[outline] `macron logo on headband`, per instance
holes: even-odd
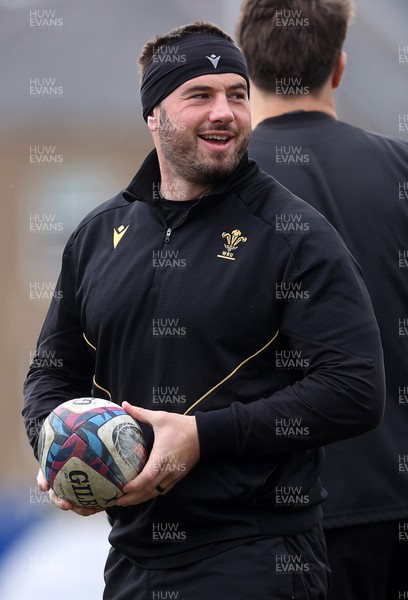
[[[221,55],[217,57],[214,53],[210,56],[206,56],[206,57],[212,64],[215,70],[217,68],[219,60],[220,60],[221,56]]]

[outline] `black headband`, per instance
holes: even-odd
[[[145,72],[141,83],[141,99],[144,119],[146,123],[151,110],[179,86],[189,80],[202,75],[225,73],[233,73],[241,75],[247,82],[249,94],[249,75],[245,60],[240,50],[227,39],[216,34],[198,33],[192,33],[178,40],[174,44],[157,47],[151,62]]]

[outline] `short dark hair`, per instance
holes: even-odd
[[[308,88],[311,93],[318,91],[328,79],[334,68],[342,49],[348,26],[354,14],[353,0],[243,0],[240,17],[237,27],[237,38],[247,62],[250,76],[255,85],[263,91],[276,93],[276,80],[284,78],[301,78],[302,86]]]
[[[143,48],[138,60],[141,75],[143,76],[157,51],[161,47],[173,43],[190,34],[212,34],[220,36],[226,39],[235,45],[235,43],[231,36],[215,24],[205,21],[195,21],[195,22],[175,28],[163,35],[157,35],[146,43]]]

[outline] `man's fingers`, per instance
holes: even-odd
[[[83,508],[75,505],[67,500],[60,497],[52,490],[49,491],[51,501],[55,506],[64,511],[71,511],[81,516],[90,516],[99,512],[103,511],[104,509],[99,507],[97,508]]]
[[[38,472],[37,478],[37,482],[39,489],[43,492],[47,492],[50,488],[50,487],[45,477],[40,469]]]
[[[165,495],[173,488],[177,481],[169,481],[165,480],[158,483],[152,488],[140,487],[136,487],[128,488],[127,492],[117,500],[116,505],[121,507],[136,505],[159,496]]]
[[[75,508],[71,510],[80,516],[85,516],[83,517],[91,516],[100,512],[104,511],[106,509],[100,508],[85,508],[75,507]]]
[[[123,489],[124,496],[121,496],[117,501],[117,506],[126,506],[142,502],[150,498],[160,495],[160,493],[156,488],[156,486],[161,484],[161,479],[163,479],[163,475],[158,474],[157,470],[154,470],[154,464],[151,459],[145,466],[141,473],[135,478],[126,484]]]
[[[163,480],[158,484],[156,484],[155,489],[159,495],[164,495],[168,493],[176,484],[178,480],[176,480],[167,478]]]
[[[122,491],[125,494],[139,490],[153,491],[156,485],[155,481],[157,477],[157,473],[154,472],[152,468],[146,468],[147,464],[139,475],[124,486]]]
[[[152,426],[156,423],[158,414],[161,411],[153,411],[136,406],[132,405],[125,401],[122,404],[122,408],[135,419],[142,422]]]
[[[151,456],[141,473],[135,478],[126,484],[123,488],[124,495],[119,498],[116,504],[119,506],[127,506],[140,503],[160,495],[164,495],[171,490],[180,478],[178,472],[174,470],[168,471],[158,460],[158,456]]]
[[[74,509],[76,507],[70,502],[60,497],[51,489],[49,492],[50,499],[53,504],[62,510],[66,511]]]
[[[48,492],[51,503],[53,504],[62,510],[66,511],[74,509],[76,507],[72,503],[58,496],[50,487],[44,475],[40,469],[37,476],[37,482],[39,489],[43,492]]]
[[[122,408],[127,412],[134,418],[143,422],[150,424],[150,421],[147,414],[149,411],[140,407],[132,405],[129,402],[125,401],[122,404]]]

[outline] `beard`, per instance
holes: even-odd
[[[176,124],[171,121],[163,105],[160,109],[160,123],[158,131],[162,153],[172,170],[188,182],[195,184],[213,184],[231,174],[238,165],[247,150],[251,134],[250,130],[242,134],[240,140],[231,154],[223,151],[211,153],[211,157],[199,148],[195,135],[183,129],[181,125]],[[211,131],[239,133],[228,125],[211,125]]]

